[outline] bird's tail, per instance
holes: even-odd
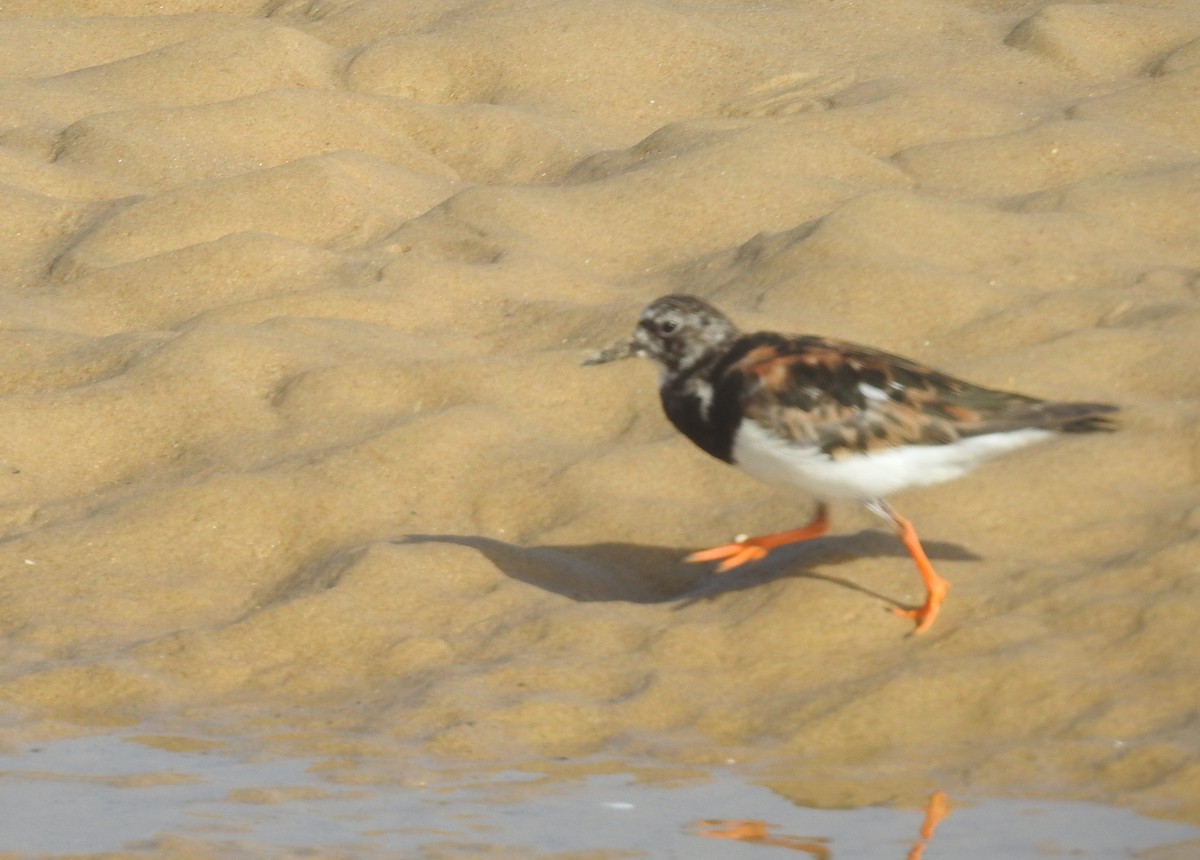
[[[1030,425],[1067,433],[1110,432],[1116,430],[1118,426],[1111,416],[1120,408],[1111,404],[1063,402],[1041,402],[1029,408],[1027,419]]]

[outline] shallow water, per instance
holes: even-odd
[[[147,742],[116,735],[101,735],[34,746],[0,755],[0,807],[5,811],[0,850],[25,854],[56,855],[124,851],[151,855],[201,847],[231,856],[288,851],[314,856],[350,851],[356,856],[538,856],[588,852],[587,857],[760,858],[805,855],[822,858],[903,858],[924,843],[926,860],[969,857],[978,860],[1017,860],[1054,857],[1131,858],[1150,848],[1200,849],[1200,828],[1145,817],[1129,810],[1092,803],[1065,803],[1012,799],[952,798],[949,814],[926,839],[921,839],[922,810],[897,808],[817,809],[800,807],[727,767],[684,778],[648,779],[645,764],[640,773],[618,772],[561,780],[519,770],[473,776],[458,769],[405,785],[350,785],[324,777],[318,760],[290,758],[252,760],[197,739],[152,739]],[[164,742],[195,751],[164,750]]]

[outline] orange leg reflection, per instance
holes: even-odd
[[[907,860],[921,860],[926,846],[932,838],[937,827],[949,814],[949,798],[944,792],[936,791],[930,797],[926,806],[924,820],[919,832],[920,839],[913,844],[907,856]]]
[[[808,853],[816,860],[828,860],[832,856],[824,838],[807,838],[784,835],[773,836],[768,833],[768,829],[776,826],[757,820],[706,820],[698,823],[698,835],[709,838],[738,840],[747,843],[787,848]]]
[[[819,837],[800,837],[783,834],[773,835],[768,832],[774,825],[758,820],[705,820],[697,823],[697,834],[703,837],[718,839],[731,839],[747,843],[786,848],[807,853],[815,860],[830,860],[831,854],[827,839]],[[924,820],[919,830],[919,839],[913,843],[905,860],[920,860],[937,827],[949,814],[949,801],[945,792],[937,791],[932,794],[926,804]]]

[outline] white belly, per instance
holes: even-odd
[[[884,498],[903,490],[946,482],[960,477],[986,461],[1054,435],[1051,430],[1029,429],[971,437],[947,445],[909,445],[835,459],[811,445],[803,445],[774,437],[752,422],[743,421],[735,438],[733,456],[734,462],[751,476],[766,482],[797,487],[821,500],[854,499],[862,501]]]

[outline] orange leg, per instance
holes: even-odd
[[[935,791],[928,800],[925,811],[925,817],[919,832],[921,840],[928,840],[932,838],[937,827],[949,814],[950,810],[948,797],[945,792]]]
[[[918,623],[913,633],[921,633],[929,629],[935,621],[951,584],[936,573],[927,557],[911,522],[898,514],[884,500],[876,500],[866,505],[871,511],[889,521],[912,558],[917,567],[927,591],[925,603],[919,607],[893,609],[893,613],[901,617],[910,618]]]
[[[919,832],[920,836],[919,840],[914,842],[907,856],[907,860],[921,860],[926,846],[932,838],[937,827],[949,814],[949,799],[943,791],[936,791],[930,797],[926,806],[924,820]]]
[[[763,558],[773,549],[783,545],[807,540],[823,536],[828,530],[828,509],[824,503],[819,503],[814,519],[804,527],[768,535],[745,538],[729,544],[691,554],[685,559],[690,562],[700,562],[724,559],[715,572],[721,573],[748,562]]]

